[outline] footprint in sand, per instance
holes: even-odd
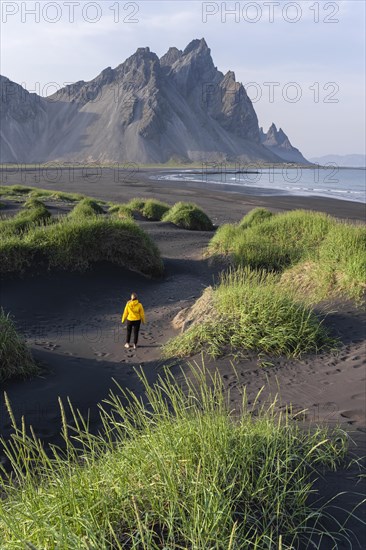
[[[355,394],[351,396],[351,399],[354,400],[362,399],[364,400],[366,396],[366,394],[364,393],[357,393],[359,394]]]
[[[339,415],[344,418],[349,422],[346,423],[353,424],[357,422],[362,423],[366,420],[365,419],[364,411],[363,411],[359,409],[354,409],[356,410],[348,410],[344,411]]]

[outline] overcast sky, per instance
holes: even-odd
[[[312,1],[263,0],[236,2],[162,1],[149,0],[133,2],[108,1],[11,1],[1,0],[1,74],[42,95],[48,95],[66,83],[92,79],[108,66],[116,67],[141,46],[148,46],[161,57],[171,45],[183,49],[194,38],[206,37],[215,65],[223,72],[234,70],[238,81],[243,83],[253,101],[260,123],[266,130],[273,121],[288,134],[291,141],[307,157],[335,154],[363,153],[365,149],[365,4],[364,0]]]

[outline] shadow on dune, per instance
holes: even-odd
[[[18,425],[24,415],[26,425],[34,428],[35,433],[46,445],[50,443],[59,445],[63,443],[61,435],[61,416],[59,402],[60,397],[64,406],[68,422],[72,425],[72,416],[68,403],[68,398],[74,409],[80,411],[83,417],[89,421],[90,431],[95,434],[102,428],[98,405],[109,396],[110,391],[121,396],[121,392],[117,384],[122,388],[143,396],[144,389],[137,373],[142,371],[149,383],[154,383],[159,375],[163,372],[163,362],[159,361],[146,362],[142,365],[137,362],[124,363],[68,356],[37,350],[34,354],[36,359],[44,367],[41,375],[30,380],[12,380],[3,384],[0,400],[0,432],[2,437],[8,439],[12,431],[9,414],[6,409],[4,395],[5,391],[10,402],[14,416]],[[108,405],[103,406],[108,410]]]

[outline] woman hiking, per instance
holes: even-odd
[[[126,339],[125,348],[129,348],[132,330],[133,327],[134,333],[134,341],[133,348],[136,349],[138,341],[139,330],[140,328],[141,322],[145,323],[145,316],[144,309],[142,305],[138,300],[136,293],[132,293],[131,298],[126,304],[122,317],[122,324],[127,318],[127,334]]]

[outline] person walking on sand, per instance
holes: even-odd
[[[125,348],[130,348],[130,343],[132,328],[134,331],[134,341],[133,348],[136,349],[138,341],[139,331],[141,323],[145,323],[145,316],[144,309],[142,305],[138,300],[136,293],[132,293],[131,298],[126,304],[122,317],[122,324],[127,318],[127,334],[126,339]]]

